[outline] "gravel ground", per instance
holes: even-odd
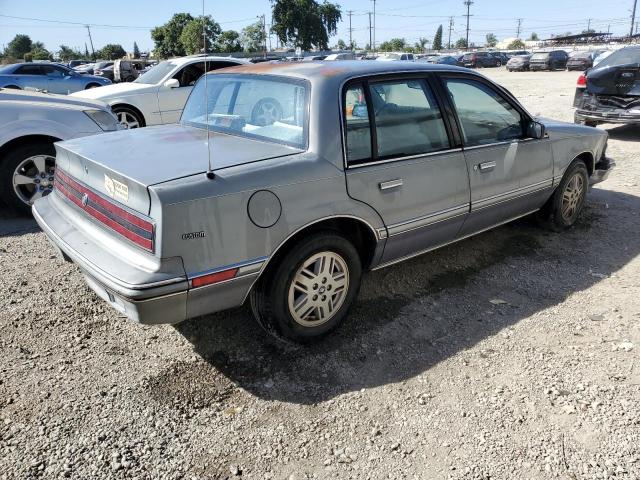
[[[525,219],[365,277],[359,301],[347,323],[328,341],[304,350],[269,343],[246,308],[194,320],[178,326],[143,327],[125,320],[98,299],[85,285],[76,267],[58,262],[46,240],[30,220],[0,217],[0,479],[39,478],[116,479],[216,479],[231,478],[274,479],[551,479],[640,479],[640,280],[640,147],[640,128],[607,126],[611,137],[609,151],[619,165],[609,180],[592,190],[581,223],[563,234],[548,233]],[[532,112],[571,122],[575,73],[509,73],[500,68],[483,71],[513,91]]]

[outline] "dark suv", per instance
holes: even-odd
[[[492,55],[488,52],[474,52],[470,53],[466,53],[463,57],[462,62],[465,67],[471,68],[494,67],[501,66],[502,62],[496,57]]]
[[[551,51],[537,52],[532,55],[530,60],[529,69],[533,71],[538,70],[556,70],[558,69],[565,70],[568,59],[568,54],[563,50],[553,50]]]

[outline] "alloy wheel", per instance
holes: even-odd
[[[128,129],[139,128],[140,124],[137,118],[131,113],[127,111],[118,111],[116,113],[119,123]]]
[[[289,311],[295,322],[306,327],[315,327],[325,323],[333,317],[343,304],[349,289],[349,272],[346,261],[339,254],[329,251],[324,251],[313,255],[303,262],[302,266],[297,271],[289,287],[288,300]]]
[[[259,107],[257,112],[254,117],[257,125],[262,126],[266,126],[271,125],[275,122],[280,120],[281,115],[278,106],[273,103],[274,102],[266,101],[261,103]]]
[[[569,223],[572,223],[579,212],[579,208],[582,202],[585,192],[585,183],[583,177],[580,173],[576,172],[569,180],[566,185],[562,195],[562,200],[561,213],[564,220]]]
[[[55,166],[55,158],[49,155],[36,155],[27,158],[19,163],[13,174],[12,182],[14,190],[18,198],[24,203],[31,206],[35,200],[49,194],[53,189]]]

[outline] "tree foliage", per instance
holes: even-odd
[[[177,13],[165,24],[151,30],[151,36],[155,44],[154,51],[155,56],[161,58],[166,58],[176,56],[184,56],[186,53],[180,38],[186,25],[195,19],[188,13]]]
[[[508,49],[513,50],[517,50],[526,48],[524,42],[520,39],[515,39],[508,45]]]
[[[337,32],[337,24],[342,18],[340,5],[329,2],[325,0],[321,3],[314,0],[271,0],[273,5],[272,12],[272,29],[282,43],[299,47],[304,50],[310,50],[314,48],[322,50],[327,50],[329,37]]]
[[[439,26],[434,37],[433,43],[432,46],[434,50],[441,50],[443,47],[442,43],[443,31],[443,27],[444,26],[440,25]]]
[[[498,42],[498,40],[496,36],[492,33],[487,33],[485,39],[486,37],[486,46],[491,47],[495,47],[495,46]]]
[[[102,58],[106,60],[112,60],[119,59],[126,56],[126,52],[120,44],[107,44],[100,50],[97,53],[98,58]]]
[[[138,46],[136,42],[134,40],[133,49],[133,58],[140,58],[140,51]]]
[[[17,34],[8,44],[5,51],[5,55],[18,59],[24,58],[25,54],[29,53],[33,49],[33,45],[31,40],[28,35],[21,34]]]
[[[206,36],[206,52],[217,50],[217,40],[222,31],[220,25],[214,21],[212,17],[208,15],[204,17],[200,16],[190,21],[184,28],[179,38],[185,53],[189,55],[205,52],[205,38]]]
[[[339,39],[336,45],[337,49],[342,50],[346,50],[347,48],[347,46],[343,39]]]
[[[425,37],[420,37],[416,43],[415,44],[414,49],[416,53],[423,53],[426,47],[426,45],[430,43],[429,39]]]
[[[248,52],[258,52],[263,50],[265,36],[261,20],[254,23],[249,25],[242,30],[241,40],[244,50]]]
[[[529,39],[531,41],[538,41],[539,39],[539,37],[537,33],[536,32],[532,32]]]
[[[381,43],[379,47],[379,51],[389,52],[398,51],[404,51],[406,47],[406,40],[403,38],[392,38],[389,40]]]
[[[81,52],[77,51],[72,48],[63,44],[59,46],[58,56],[62,61],[67,62],[71,60],[76,59],[83,58]]]
[[[213,51],[220,52],[230,53],[235,52],[239,52],[243,50],[240,40],[240,35],[237,31],[231,30],[223,31],[218,37],[213,47]]]
[[[455,48],[459,48],[457,49],[463,48],[467,48],[467,42],[465,38],[459,38],[455,43]]]

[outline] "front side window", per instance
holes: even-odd
[[[64,70],[51,65],[43,65],[42,68],[44,72],[44,74],[48,77],[57,78],[61,78],[65,76],[67,72]]]
[[[372,105],[374,114],[377,143],[377,158],[384,158],[406,156],[428,153],[448,148],[449,142],[441,112],[432,92],[423,80],[403,80],[376,83],[372,83],[370,88]]]
[[[496,91],[481,82],[467,79],[451,79],[445,79],[446,87],[457,112],[461,126],[465,146],[477,146],[509,141],[523,137],[523,119],[518,111]]]
[[[307,118],[309,91],[308,83],[300,81],[254,75],[208,74],[197,82],[185,106],[181,119],[181,123],[200,128],[205,128],[233,135],[244,136],[305,148],[307,143]]]

